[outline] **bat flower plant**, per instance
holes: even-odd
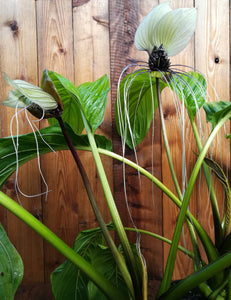
[[[200,73],[181,71],[179,65],[171,65],[169,57],[176,55],[186,47],[195,31],[197,12],[196,8],[183,8],[172,10],[168,1],[155,7],[140,24],[135,35],[135,45],[137,49],[148,53],[148,62],[134,61],[122,71],[119,81],[116,103],[116,121],[118,132],[121,136],[123,153],[122,157],[112,151],[111,142],[105,137],[96,134],[96,130],[103,121],[109,88],[109,81],[106,75],[93,82],[88,82],[76,86],[60,74],[45,70],[43,74],[41,88],[35,86],[22,80],[12,80],[6,75],[6,81],[14,88],[2,103],[15,109],[14,119],[18,120],[19,113],[28,111],[38,119],[47,118],[50,125],[39,131],[27,117],[33,132],[28,134],[5,137],[0,139],[0,187],[23,164],[32,159],[39,156],[54,150],[70,150],[81,175],[90,202],[100,227],[79,233],[72,249],[32,215],[5,194],[0,191],[0,203],[27,224],[66,257],[66,261],[51,273],[52,292],[56,300],[68,299],[113,300],[148,300],[148,266],[145,262],[139,242],[143,233],[152,238],[157,238],[171,245],[163,278],[155,299],[181,299],[185,293],[198,287],[202,295],[210,299],[231,299],[231,280],[230,189],[228,181],[222,168],[207,154],[213,141],[222,127],[231,117],[231,104],[227,101],[207,102],[206,81]],[[139,174],[145,176],[158,188],[180,209],[172,241],[153,233],[137,228],[125,228],[118,212],[101,159],[100,154],[109,156],[137,170]],[[125,157],[127,146],[135,151],[136,146],[145,138],[157,108],[159,108],[162,133],[169,165],[176,191],[176,195],[150,172]],[[161,97],[161,91],[166,88],[171,91],[171,101],[175,102],[179,116],[182,139],[182,185],[176,175],[165,127]],[[1,241],[7,252],[0,247],[1,261],[4,268],[1,274],[9,275],[0,277],[0,299],[6,299],[6,294],[13,297],[22,279],[23,265],[19,256],[10,243],[1,226]],[[193,188],[201,168],[203,168],[208,187],[214,222],[214,241],[189,210],[189,204]],[[111,217],[111,222],[106,224],[97,203],[89,180],[78,154],[78,149],[92,152]],[[194,273],[172,286],[172,277],[177,251],[181,251],[193,260]],[[191,154],[197,159],[190,175],[186,173],[185,144],[185,109],[191,124],[198,150]],[[224,186],[225,201],[225,213],[220,213],[212,180],[211,169]],[[197,126],[201,108],[205,111],[207,120],[212,126],[207,139],[202,139]],[[179,243],[185,221],[189,230],[193,252],[188,250]],[[137,233],[137,244],[131,244],[126,233],[129,230]],[[121,245],[116,245],[110,233],[115,230]],[[135,67],[131,73],[124,76],[130,67]],[[202,259],[201,250],[207,257]]]

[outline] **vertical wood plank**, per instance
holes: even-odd
[[[53,153],[47,155],[41,158],[41,163],[45,178],[47,182],[50,191],[48,197],[47,202],[43,202],[43,222],[62,239],[71,246],[72,246],[78,231],[78,212],[79,208],[78,197],[79,192],[76,185],[76,180],[80,178],[72,157],[68,152],[59,152],[57,156]],[[73,49],[72,4],[71,0],[61,1],[63,0],[52,1],[40,0],[36,2],[37,6],[38,53],[38,57],[39,79],[45,68],[59,73],[66,77],[73,82],[74,80]],[[44,248],[45,254],[45,280],[48,281],[51,273],[64,259],[58,252],[45,242]],[[47,125],[46,121],[42,121],[44,127]]]
[[[198,8],[198,29],[195,35],[195,67],[201,71],[207,77],[208,85],[208,92],[210,97],[209,101],[228,100],[230,99],[230,79],[229,75],[230,69],[230,47],[229,34],[230,30],[229,17],[229,10],[230,2],[225,0],[217,2],[218,1],[196,1],[196,5]],[[230,170],[230,148],[229,143],[226,142],[224,130],[221,130],[212,149],[210,149],[209,154],[213,153],[213,158],[225,168],[227,166]],[[212,213],[206,197],[205,199],[204,196],[199,198],[198,205],[200,209],[198,217],[199,221],[203,224],[208,233],[213,237],[213,232]],[[224,199],[223,189],[217,180],[214,180],[214,185],[221,213],[223,210],[223,203]],[[227,132],[230,132],[229,125],[227,122],[226,127]],[[205,185],[205,181],[201,184]]]
[[[154,6],[159,3],[156,1],[110,1],[110,32],[111,54],[111,78],[112,100],[113,139],[113,145],[114,151],[121,154],[121,142],[116,130],[114,115],[114,106],[116,95],[117,83],[121,72],[129,63],[131,58],[146,61],[147,63],[148,57],[146,53],[138,51],[134,45],[134,35],[139,23]],[[126,167],[126,180],[128,203],[132,217],[137,228],[141,228],[162,234],[162,201],[161,192],[154,187],[154,197],[155,205],[153,208],[153,197],[152,184],[145,178],[141,178],[141,189],[138,189],[140,185],[137,172]],[[161,161],[159,158],[161,154],[160,127],[159,127],[158,112],[155,118],[155,130],[154,134],[155,138],[153,148],[152,147],[152,129],[141,144],[136,149],[140,165],[151,171],[152,169],[152,149],[154,157],[154,175],[161,179]],[[142,252],[147,262],[149,277],[151,283],[152,295],[155,295],[154,289],[158,287],[156,283],[162,276],[162,243],[158,241],[142,236],[141,241]],[[124,197],[123,180],[123,171],[121,163],[114,162],[114,179],[115,199],[125,225],[132,226],[131,222],[128,215]],[[129,159],[134,160],[134,152],[126,148],[126,155]],[[133,241],[135,241],[135,236],[133,236]]]
[[[35,5],[33,1],[28,2],[24,0],[20,1],[5,1],[1,0],[0,3],[1,8],[0,13],[0,65],[1,69],[0,78],[0,94],[1,99],[5,99],[10,88],[4,80],[2,72],[6,72],[12,79],[18,78],[26,80],[34,84],[38,84],[37,75],[37,64],[36,31]],[[43,242],[41,238],[28,227],[15,217],[7,212],[7,224],[8,234],[11,240],[21,255],[24,263],[24,282],[30,281],[35,282],[42,282],[44,277],[43,254]],[[40,177],[36,159],[21,168],[19,174],[19,186],[24,193],[31,195],[40,193]],[[42,219],[41,205],[41,201],[40,197],[32,198],[26,198],[20,195],[20,200],[25,208],[39,219]],[[6,108],[1,106],[0,117],[1,136],[5,136],[9,135],[9,126],[14,110]],[[14,185],[14,175],[8,181],[2,190],[17,201]],[[23,112],[19,116],[19,121],[20,133],[26,133],[31,131]]]
[[[109,41],[108,0],[93,0],[91,1],[80,1],[74,2],[73,15],[74,33],[74,53],[75,75],[75,84],[78,85],[84,82],[95,81],[106,73],[110,78],[110,64]],[[105,200],[103,192],[92,155],[90,152],[80,152],[80,157],[89,177],[94,194],[99,207],[107,223],[110,219],[110,215]],[[79,200],[81,204],[81,208],[79,211],[79,231],[98,226],[94,214],[92,210],[83,185],[82,182],[78,181],[79,195]],[[106,109],[104,121],[97,131],[96,133],[105,135],[111,140],[111,112],[110,97],[109,97]],[[113,179],[112,161],[110,158],[102,157],[103,164],[112,190],[113,188],[112,177]]]

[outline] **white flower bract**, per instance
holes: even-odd
[[[11,80],[5,73],[5,78],[8,84],[9,84],[16,89],[15,90],[11,90],[9,93],[8,97],[2,103],[3,105],[11,107],[16,107],[21,108],[26,107],[33,103],[34,103],[41,107],[41,109],[45,111],[50,110],[57,109],[58,105],[57,101],[49,94],[43,90],[41,88],[22,80],[17,79],[15,80]]]
[[[168,55],[169,56],[173,56],[179,53],[186,47],[190,40],[195,30],[196,25],[197,13],[197,8],[181,8],[173,10],[169,7],[169,2],[165,2],[152,9],[148,15],[143,19],[138,28],[135,35],[135,45],[138,50],[147,51],[151,53],[154,47],[159,48],[163,43],[163,46]]]

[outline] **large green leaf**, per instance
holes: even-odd
[[[49,144],[55,151],[62,150],[68,150],[68,147],[61,131],[59,125],[54,125],[40,130],[40,133],[46,142],[45,144],[40,135],[36,133],[40,155],[51,152],[51,149],[46,145]],[[16,168],[16,159],[15,150],[10,136],[5,138],[0,138],[0,188],[4,183],[15,170]],[[37,151],[34,134],[30,133],[31,134],[22,135],[18,137],[18,141],[19,145],[18,150],[18,160],[19,166],[36,157],[37,155]],[[67,124],[66,126],[67,131],[76,149],[90,150],[88,139],[87,135],[79,135],[75,134],[71,128]],[[103,136],[95,135],[96,142],[98,147],[106,149],[111,151],[111,143],[108,139]],[[14,138],[16,142],[16,137],[14,137]]]
[[[23,267],[23,263],[20,256],[8,238],[4,229],[0,223],[0,299],[5,300],[13,300],[18,287],[22,281],[24,269]]]
[[[48,70],[48,74],[51,80],[52,80],[59,95],[63,104],[63,111],[62,118],[65,123],[69,124],[69,126],[73,129],[75,133],[79,134],[83,131],[84,127],[84,126],[81,113],[81,106],[79,102],[79,100],[80,96],[76,86],[70,81],[61,75],[55,72],[49,71]],[[51,125],[56,123],[58,122],[56,119],[53,118],[48,120]],[[45,77],[47,71],[45,69],[43,76],[44,79],[44,75]]]
[[[63,103],[64,108],[62,117],[64,122],[68,123],[76,133],[81,133],[84,127],[82,116],[83,113],[91,128],[93,133],[103,121],[104,117],[107,100],[107,96],[109,89],[109,83],[108,76],[105,75],[100,78],[94,82],[88,82],[84,83],[77,87],[71,82],[67,79],[59,74],[51,71],[47,72],[53,82],[58,93]],[[53,119],[49,121],[51,125],[52,124],[57,123],[57,120]]]
[[[157,100],[155,80],[155,77],[150,77],[149,73],[140,71],[132,73],[126,76],[122,81],[119,88],[119,94],[116,101],[115,114],[117,129],[120,135],[122,135],[126,140],[126,144],[131,148],[139,144],[145,137],[150,127],[155,109],[158,107]],[[204,78],[200,73],[192,72],[183,74],[173,75],[168,84],[162,80],[160,83],[161,92],[167,85],[176,93],[179,98],[183,100],[192,119],[194,119],[197,111],[205,103],[206,89],[206,82]]]
[[[97,270],[99,272],[103,274],[116,286],[126,292],[126,286],[117,268],[110,250],[104,246],[104,240],[101,229],[97,228],[95,229],[87,230],[80,233],[76,239],[73,248],[74,250],[92,264]],[[107,300],[107,297],[85,276],[70,262],[66,260],[63,264],[58,267],[51,275],[51,281],[53,294],[56,300],[75,300],[79,299],[100,300]]]
[[[80,95],[80,101],[82,105],[84,113],[91,127],[93,132],[95,132],[95,131],[102,122],[104,118],[105,111],[107,102],[107,97],[109,89],[110,89],[108,76],[106,74],[94,82],[87,82],[82,84],[78,87],[78,91]]]
[[[215,101],[213,102],[209,102],[205,103],[203,107],[206,113],[206,121],[212,123],[213,127],[217,126],[216,125],[219,121],[222,118],[231,111],[231,103],[227,101]]]
[[[124,137],[126,141],[126,144],[132,149],[142,141],[145,137],[150,127],[153,118],[154,112],[157,107],[157,100],[155,78],[150,77],[149,73],[139,72],[141,73],[133,73],[126,76],[122,81],[119,88],[119,94],[116,101],[115,108],[115,116],[118,133]],[[161,91],[165,86],[165,84],[161,82]]]
[[[192,119],[194,119],[198,110],[200,109],[205,102],[206,94],[206,87],[207,89],[206,81],[203,76],[199,73],[195,72],[190,72],[185,74],[173,75],[174,80],[173,78],[171,81],[170,86],[172,90],[176,93],[181,100],[184,100],[185,106],[187,109],[188,113]]]

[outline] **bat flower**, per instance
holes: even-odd
[[[132,60],[123,70],[121,73],[118,84],[115,115],[117,128],[122,140],[124,146],[125,142],[132,150],[143,140],[147,133],[154,117],[154,113],[158,105],[156,87],[157,77],[160,84],[161,91],[166,87],[170,88],[172,97],[177,109],[177,114],[183,112],[183,109],[178,109],[185,104],[192,120],[205,100],[206,96],[206,82],[202,74],[195,72],[193,67],[177,64],[171,64],[169,58],[178,54],[186,47],[194,33],[196,27],[197,13],[197,8],[185,8],[171,9],[169,0],[153,8],[143,20],[138,27],[135,36],[134,42],[137,49],[141,51],[146,51],[149,57],[147,61]],[[131,67],[133,72],[128,72]],[[184,121],[182,126],[180,125],[183,129]]]
[[[174,56],[182,51],[186,47],[195,31],[197,15],[197,8],[181,8],[173,10],[169,7],[169,2],[165,2],[152,9],[148,15],[143,19],[138,28],[135,35],[135,45],[138,50],[147,51],[149,55],[149,60],[148,62],[150,71],[169,71],[170,63],[169,57]]]
[[[43,78],[43,90],[39,87],[29,83],[23,80],[18,79],[14,80],[10,79],[5,73],[5,81],[15,89],[10,91],[8,97],[1,103],[6,106],[21,108],[25,108],[33,115],[37,118],[46,118],[57,117],[62,114],[62,103],[58,94],[56,90],[48,76],[47,72],[45,70]]]

